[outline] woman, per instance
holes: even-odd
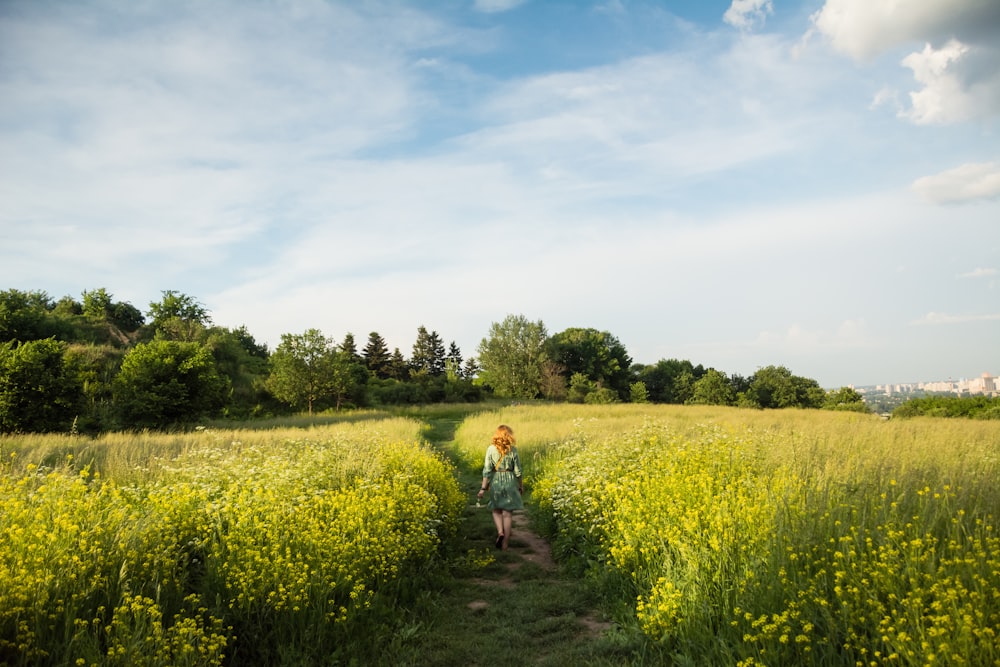
[[[512,511],[523,508],[522,496],[523,492],[522,470],[512,429],[505,425],[500,425],[493,436],[485,457],[482,486],[476,497],[482,498],[487,489],[491,490],[488,506],[492,511],[493,518],[498,534],[495,543],[496,548],[506,550],[508,547],[512,524]]]

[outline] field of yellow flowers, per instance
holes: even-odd
[[[751,411],[719,408],[624,406],[511,407],[466,421],[456,434],[471,462],[483,446],[471,437],[502,421],[514,428],[541,524],[548,527],[557,554],[573,558],[624,601],[623,626],[634,625],[677,664],[722,665],[1000,665],[1000,484],[1000,426],[994,422],[925,419],[900,421],[821,411]]]
[[[114,435],[102,440],[9,437],[0,444],[0,665],[207,665],[335,663],[347,637],[367,630],[377,614],[392,608],[408,577],[431,561],[443,537],[455,528],[465,503],[449,463],[421,442],[419,422],[401,419],[282,431],[204,431],[187,435]]]

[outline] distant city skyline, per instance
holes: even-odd
[[[903,393],[917,391],[940,393],[975,394],[987,394],[994,395],[1000,392],[1000,378],[989,372],[985,371],[974,377],[968,377],[950,378],[938,380],[927,380],[911,382],[900,382],[871,385],[855,385],[861,387],[870,388],[887,393]]]

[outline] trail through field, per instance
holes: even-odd
[[[577,579],[561,571],[553,559],[549,543],[533,530],[527,510],[516,512],[509,547],[505,552],[494,547],[496,531],[485,502],[477,508],[475,497],[481,482],[480,472],[456,462],[460,484],[470,501],[465,510],[450,571],[441,578],[441,590],[429,593],[427,603],[403,630],[385,664],[402,665],[483,665],[506,664],[559,665],[628,665],[629,647],[613,640],[613,626],[599,613],[593,593]],[[435,447],[447,454],[458,421],[432,420],[429,438]]]

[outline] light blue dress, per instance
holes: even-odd
[[[523,500],[519,491],[522,469],[516,447],[512,447],[508,453],[501,458],[499,450],[491,443],[486,452],[482,476],[489,480],[490,499],[488,505],[489,509],[514,510],[523,509]]]

